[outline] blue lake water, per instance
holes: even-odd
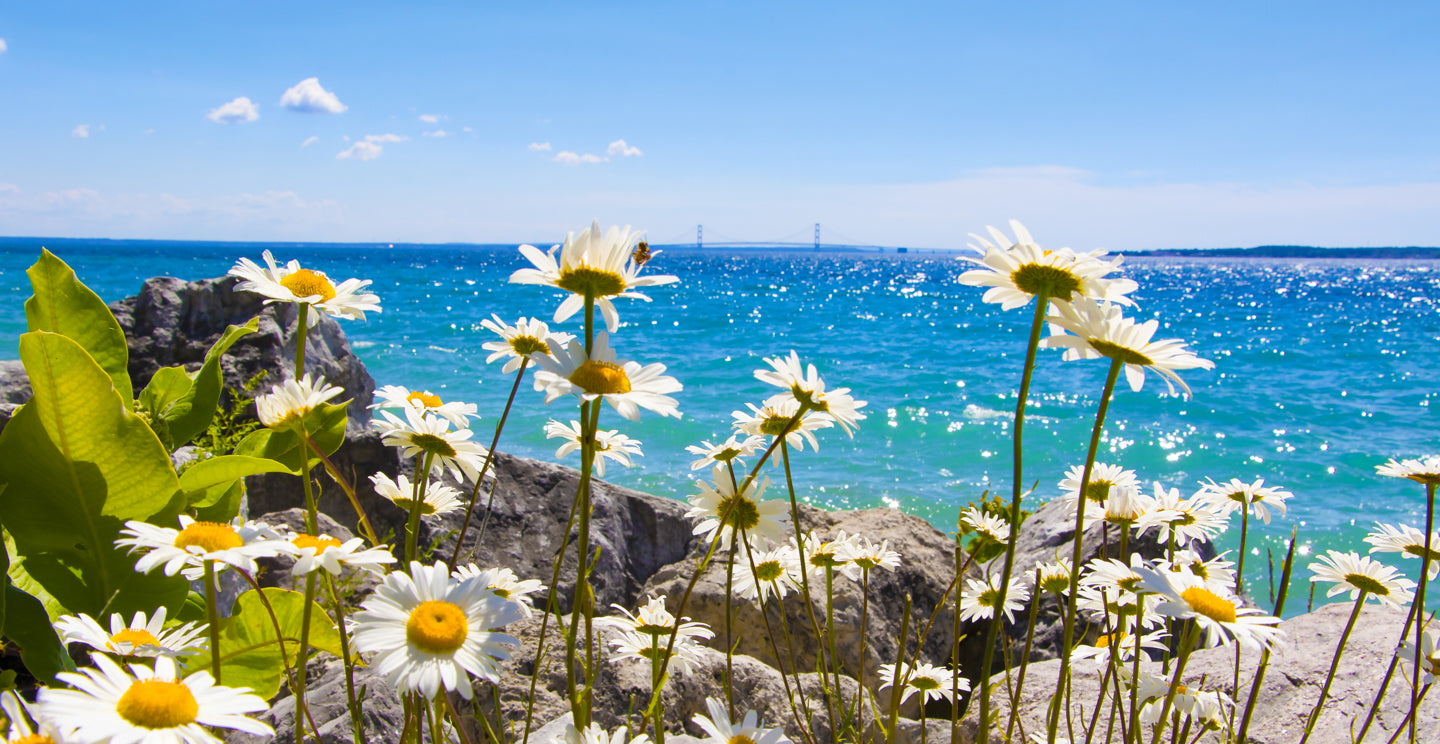
[[[735,252],[664,250],[650,270],[680,276],[680,283],[648,290],[654,302],[617,301],[623,326],[611,341],[623,357],[665,364],[682,383],[680,421],[647,414],[634,424],[606,409],[601,424],[644,441],[645,455],[632,470],[611,466],[608,479],[659,495],[683,499],[694,490],[686,445],[728,436],[732,412],[775,391],[752,377],[763,358],[795,351],[817,365],[830,387],[851,386],[869,414],[852,441],[837,429],[821,432],[821,451],[794,457],[801,497],[836,509],[894,505],[952,530],[958,509],[987,492],[1010,493],[1010,424],[1031,309],[1007,312],[981,302],[982,290],[956,283],[965,266],[952,256]],[[1424,524],[1423,488],[1374,473],[1387,458],[1440,452],[1432,411],[1440,337],[1440,263],[1429,261],[1142,259],[1128,261],[1124,273],[1139,282],[1137,318],[1159,318],[1161,337],[1183,339],[1217,368],[1184,373],[1194,399],[1170,396],[1157,376],[1136,393],[1123,386],[1114,397],[1101,456],[1188,494],[1204,479],[1260,478],[1295,492],[1289,514],[1269,526],[1253,525],[1248,577],[1263,597],[1267,547],[1280,554],[1292,526],[1300,526],[1303,552],[1365,549],[1360,539],[1375,520]],[[561,298],[555,291],[505,282],[525,261],[512,246],[270,246],[282,262],[293,257],[336,278],[371,278],[384,312],[343,327],[379,385],[398,384],[480,404],[476,439],[487,443],[511,382],[479,347],[493,337],[478,324],[495,311],[512,323],[519,314],[550,318]],[[1025,486],[1036,485],[1031,504],[1050,499],[1068,466],[1082,463],[1106,368],[1102,362],[1062,362],[1057,351],[1041,351],[1025,433]],[[222,276],[241,255],[260,260],[261,245],[65,242],[50,247],[108,302],[134,294],[145,277],[164,274],[194,279]],[[38,256],[38,246],[0,243],[0,358],[15,358],[29,286],[23,270]],[[529,456],[554,459],[541,428],[548,419],[575,416],[570,399],[548,406],[525,384],[500,448]],[[1238,527],[1221,539],[1221,549],[1238,546]],[[578,333],[578,316],[562,327]]]

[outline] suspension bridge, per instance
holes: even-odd
[[[772,240],[743,239],[719,232],[702,224],[697,225],[693,234],[687,232],[669,236],[664,240],[652,240],[651,244],[661,248],[718,249],[780,250],[793,251],[879,253],[906,253],[915,252],[932,253],[949,251],[929,248],[919,249],[903,246],[871,244],[851,238],[839,233],[832,228],[822,228],[821,223],[813,223],[813,228],[809,226]]]

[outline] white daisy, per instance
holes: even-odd
[[[1072,651],[1071,658],[1075,660],[1094,659],[1107,664],[1112,656],[1122,661],[1134,660],[1136,648],[1135,636],[1123,629],[1100,633],[1093,644],[1080,644]],[[1142,652],[1151,650],[1161,655],[1169,650],[1165,640],[1168,636],[1162,629],[1147,633],[1142,633],[1138,639]]]
[[[717,445],[705,440],[699,445],[686,446],[686,451],[701,457],[691,463],[692,471],[716,464],[733,462],[740,457],[747,457],[764,449],[766,445],[766,439],[759,435],[747,435],[742,441],[737,434],[732,434],[728,439]]]
[[[971,248],[982,254],[980,259],[964,258],[960,259],[983,267],[962,273],[959,283],[971,286],[990,287],[982,298],[984,302],[1001,304],[1004,310],[1022,307],[1034,296],[1041,294],[1058,303],[1070,302],[1075,295],[1133,305],[1125,296],[1139,287],[1133,280],[1106,276],[1119,268],[1122,258],[1106,261],[1104,249],[1082,254],[1065,247],[1055,252],[1041,249],[1020,222],[1011,219],[1010,224],[1017,238],[1013,241],[994,227],[986,227],[995,243],[976,235],[970,234],[980,245],[970,244]]]
[[[120,614],[110,615],[110,630],[105,632],[94,618],[84,614],[60,617],[53,624],[63,644],[81,643],[103,652],[124,656],[179,656],[192,649],[206,648],[207,643],[205,635],[208,625],[191,622],[165,630],[166,610],[162,605],[147,619],[145,612],[136,612],[128,625]]]
[[[1158,482],[1154,482],[1154,506],[1136,522],[1137,535],[1142,535],[1152,527],[1157,528],[1159,543],[1168,544],[1173,533],[1176,543],[1184,545],[1196,540],[1211,541],[1228,528],[1225,515],[1216,509],[1212,502],[1206,500],[1182,498],[1177,489],[1166,489]]]
[[[1103,357],[1122,362],[1127,380],[1134,391],[1141,390],[1147,368],[1160,375],[1173,396],[1177,383],[1189,397],[1191,391],[1175,371],[1198,368],[1213,369],[1213,362],[1200,358],[1186,347],[1183,341],[1172,339],[1155,342],[1151,340],[1160,323],[1154,319],[1137,324],[1134,319],[1125,317],[1120,307],[1113,304],[1103,304],[1081,297],[1069,303],[1055,305],[1057,315],[1048,316],[1046,320],[1052,325],[1072,334],[1057,333],[1042,340],[1041,347],[1066,349],[1065,360],[1091,359]]]
[[[860,578],[860,568],[849,559],[854,552],[853,543],[857,536],[851,536],[841,529],[832,540],[827,541],[820,539],[814,531],[804,534],[804,551],[798,548],[798,536],[791,536],[790,543],[796,550],[790,569],[798,580],[802,571],[808,572],[808,578],[812,581],[824,581],[827,571],[837,571],[842,575],[855,581]]]
[[[430,455],[430,473],[437,476],[447,468],[457,480],[463,475],[472,481],[478,477],[486,456],[485,448],[470,440],[471,430],[462,428],[451,432],[447,420],[429,415],[414,407],[407,407],[403,410],[407,421],[402,421],[387,411],[380,411],[381,419],[371,422],[381,435],[383,444],[401,448],[401,457],[416,458]]]
[[[486,360],[488,364],[503,358],[507,360],[501,372],[508,373],[517,371],[525,360],[529,360],[533,354],[550,354],[575,338],[572,334],[550,330],[547,324],[537,318],[520,317],[514,326],[507,325],[498,315],[492,314],[491,319],[481,320],[481,326],[501,336],[502,340],[486,342],[481,348],[493,352]]]
[[[1377,531],[1369,533],[1364,539],[1372,545],[1370,553],[1394,552],[1409,557],[1424,558],[1427,554],[1426,537],[1424,532],[1410,525],[1389,525],[1376,522]],[[1428,551],[1429,559],[1428,578],[1432,580],[1440,573],[1440,533],[1431,532]]]
[[[494,568],[482,569],[473,564],[454,569],[453,575],[457,581],[476,580],[497,596],[515,603],[527,619],[533,615],[533,598],[528,596],[545,587],[543,583],[534,579],[521,580],[510,568]]]
[[[608,334],[602,331],[596,334],[591,351],[588,355],[579,340],[573,340],[555,352],[553,356],[536,354],[531,358],[542,368],[535,373],[535,389],[546,393],[547,404],[565,395],[574,394],[584,401],[605,400],[624,417],[633,421],[639,421],[639,408],[643,407],[663,416],[680,417],[676,400],[667,394],[683,390],[683,385],[674,378],[664,375],[665,365],[656,363],[643,366],[633,361],[618,359],[614,350],[610,347]]]
[[[1171,712],[1183,718],[1218,727],[1227,723],[1226,712],[1235,705],[1230,697],[1214,690],[1206,691],[1181,684],[1174,687],[1174,694],[1171,703]],[[1172,688],[1168,678],[1146,672],[1141,672],[1137,695],[1142,702],[1148,701],[1141,711],[1140,720],[1147,725],[1157,723]],[[1128,687],[1130,683],[1129,669],[1121,676]]]
[[[391,571],[354,616],[353,648],[359,653],[375,653],[370,665],[386,677],[389,684],[400,692],[418,692],[431,699],[442,689],[457,692],[466,700],[473,696],[469,674],[495,682],[500,676],[495,659],[506,659],[519,645],[517,638],[492,631],[524,617],[514,602],[498,597],[477,580],[454,581],[443,563],[427,566],[412,561],[409,571]]]
[[[268,268],[263,268],[246,258],[241,258],[227,274],[242,279],[235,287],[240,290],[253,292],[266,296],[265,303],[284,302],[309,305],[321,312],[308,314],[307,326],[313,327],[319,320],[319,314],[363,320],[365,311],[380,312],[378,295],[362,291],[372,283],[368,280],[348,279],[336,286],[324,273],[301,268],[298,261],[290,260],[284,268],[277,266],[271,253],[267,250],[262,254]]]
[[[1235,586],[1235,563],[1225,559],[1228,551],[1206,561],[1192,549],[1176,550],[1173,560],[1157,558],[1157,564],[1162,564],[1174,573],[1189,573],[1210,584],[1229,586]]]
[[[744,492],[737,493],[737,487],[723,467],[717,465],[712,472],[714,486],[702,480],[695,481],[701,492],[690,497],[688,501],[692,508],[686,512],[685,518],[699,520],[693,530],[693,534],[708,537],[712,533],[719,531],[722,548],[728,551],[737,533],[743,532],[746,540],[752,544],[759,537],[778,543],[785,540],[786,530],[783,524],[789,520],[788,502],[781,500],[760,501],[769,483],[769,479],[752,480]]]
[[[1120,490],[1138,492],[1140,488],[1135,472],[1117,465],[1098,463],[1093,464],[1090,478],[1085,490],[1088,503],[1087,514],[1091,511],[1089,507],[1094,506],[1103,507],[1113,492]],[[1077,506],[1084,470],[1083,464],[1070,467],[1065,479],[1060,482],[1059,487],[1068,507],[1073,511]]]
[[[857,534],[853,539],[845,542],[839,548],[839,558],[865,571],[880,568],[893,572],[899,567],[901,559],[900,553],[888,549],[888,540],[884,540],[879,544],[873,543],[870,539]]]
[[[676,637],[672,647],[668,634],[659,636],[627,631],[614,631],[608,641],[612,649],[611,661],[627,658],[633,658],[652,663],[663,662],[668,658],[668,669],[677,671],[681,674],[689,674],[693,666],[701,664],[698,643],[688,636]]]
[[[977,507],[972,505],[961,512],[961,524],[979,535],[983,540],[1002,545],[1008,544],[1010,539],[1011,527],[1008,521],[1003,517],[982,511]]]
[[[648,636],[660,636],[665,640],[673,633],[677,635],[678,640],[710,639],[715,636],[705,623],[683,618],[679,620],[666,609],[665,596],[651,596],[645,604],[640,606],[638,613],[632,614],[625,608],[617,604],[611,606],[623,615],[595,618],[595,624],[622,632]]]
[[[339,576],[344,566],[363,570],[382,576],[386,571],[385,565],[396,561],[388,549],[381,547],[363,549],[364,539],[356,537],[344,542],[330,536],[291,533],[287,538],[286,552],[297,558],[291,569],[292,576],[303,576],[320,568],[335,576]]]
[[[1420,661],[1421,667],[1420,686],[1425,687],[1440,679],[1440,653],[1437,649],[1436,636],[1429,632],[1423,632],[1421,636],[1420,648],[1421,652]],[[1414,667],[1416,656],[1416,647],[1412,636],[1407,633],[1407,639],[1396,649],[1395,656],[1408,669]],[[1407,671],[1406,678],[1413,679],[1413,674]]]
[[[772,368],[768,370],[755,370],[755,377],[764,382],[786,389],[789,395],[781,394],[766,401],[766,406],[776,406],[788,398],[805,405],[807,409],[827,414],[852,437],[859,420],[867,417],[858,411],[867,405],[866,401],[855,400],[849,393],[850,388],[837,388],[827,392],[826,385],[813,364],[808,364],[802,369],[797,352],[792,351],[788,357],[767,358],[763,360]]]
[[[1427,485],[1440,485],[1440,456],[1428,456],[1423,458],[1399,460],[1392,458],[1385,464],[1376,467],[1378,474],[1391,477],[1405,478]]]
[[[3,710],[5,725],[3,732],[7,744],[65,744],[66,740],[54,724],[40,719],[38,715],[31,711],[31,706],[12,688],[0,694],[0,710]],[[31,726],[31,720],[36,722],[35,726]]]
[[[563,739],[563,744],[650,744],[651,741],[647,734],[641,733],[632,739],[628,737],[628,729],[624,726],[617,728],[613,734],[607,734],[598,723],[592,722],[584,729],[579,729],[572,724],[567,724]],[[560,740],[556,739],[555,744],[560,744]]]
[[[276,556],[284,549],[284,540],[274,529],[262,523],[245,521],[238,517],[227,524],[199,521],[183,514],[178,518],[180,529],[161,527],[134,520],[128,521],[114,545],[130,548],[129,553],[142,553],[135,566],[136,571],[147,573],[160,566],[168,577],[180,573],[192,581],[203,577],[205,561],[214,561],[216,572],[229,565],[253,575],[258,571],[255,559]]]
[[[209,673],[201,670],[179,680],[174,659],[157,656],[154,668],[132,663],[128,672],[103,654],[91,656],[96,667],[56,675],[73,689],[43,688],[34,707],[42,720],[52,723],[74,741],[155,744],[218,744],[221,740],[207,729],[231,729],[266,737],[274,733],[271,727],[247,716],[267,710],[266,701],[249,693],[248,688],[232,688],[216,685]]]
[[[1109,497],[1104,503],[1104,509],[1087,509],[1084,521],[1087,529],[1095,524],[1103,522],[1124,530],[1137,526],[1139,522],[1157,508],[1154,498],[1145,494],[1137,488],[1117,488],[1111,490]]]
[[[455,489],[430,480],[422,497],[421,516],[441,515],[462,507],[465,502],[462,494]],[[404,511],[408,512],[413,504],[414,487],[406,475],[398,475],[394,481],[386,474],[378,472],[369,477],[377,493],[391,502]]]
[[[962,593],[960,608],[962,621],[988,620],[993,618],[1000,601],[1000,576],[988,576],[985,580],[965,579],[965,589]],[[1013,612],[1021,610],[1030,597],[1029,587],[1018,578],[1012,577],[1005,593],[1004,602],[999,608],[1007,622],[1014,622]]]
[[[959,677],[958,686],[954,684],[955,678],[951,670],[919,661],[914,667],[906,669],[901,676],[903,687],[900,701],[902,705],[914,692],[921,692],[921,705],[940,699],[952,702],[957,686],[959,692],[969,692],[971,683],[964,677]],[[892,687],[896,684],[896,664],[884,664],[879,668],[880,690]]]
[[[448,420],[455,426],[463,429],[469,425],[469,417],[477,415],[477,405],[457,401],[445,402],[437,395],[429,391],[412,391],[402,386],[394,385],[386,385],[375,392],[380,401],[371,405],[371,409],[386,408],[416,408],[423,412],[432,413]]]
[[[1132,628],[1138,616],[1142,628],[1154,627],[1162,622],[1155,610],[1162,600],[1144,587],[1144,578],[1140,572],[1144,559],[1138,554],[1131,554],[1129,564],[1113,559],[1094,559],[1085,565],[1078,589],[1077,606],[1101,625]]]
[[[343,393],[342,387],[327,386],[323,377],[313,378],[307,373],[298,381],[288,379],[272,388],[269,393],[260,395],[255,398],[257,416],[263,425],[272,429],[288,429],[297,425],[317,406]]]
[[[1271,522],[1270,508],[1277,510],[1282,517],[1287,513],[1286,501],[1294,495],[1279,487],[1265,486],[1262,478],[1249,483],[1233,478],[1229,481],[1221,484],[1207,479],[1192,498],[1208,500],[1228,515],[1235,511],[1249,509],[1267,525]]]
[[[1353,552],[1345,553],[1330,549],[1326,555],[1319,557],[1317,563],[1310,564],[1309,568],[1313,574],[1311,582],[1335,582],[1326,595],[1332,597],[1348,591],[1352,600],[1356,600],[1363,594],[1368,598],[1374,598],[1382,604],[1398,607],[1410,601],[1415,582],[1401,576],[1398,570]]]
[[[734,427],[743,433],[752,436],[777,437],[784,434],[788,445],[802,451],[807,440],[813,450],[818,452],[818,441],[813,432],[834,426],[834,419],[825,413],[806,412],[797,423],[792,423],[800,409],[799,403],[791,398],[772,404],[768,400],[762,408],[749,403],[744,404],[751,410],[749,414],[737,410],[731,414],[735,420]]]
[[[1038,576],[1038,580],[1035,582],[1039,589],[1057,595],[1068,594],[1073,571],[1070,559],[1065,557],[1057,557],[1056,562],[1041,562],[1036,565],[1036,571],[1032,571],[1029,575],[1033,578]]]
[[[1279,618],[1265,615],[1259,610],[1244,607],[1239,599],[1230,594],[1229,588],[1205,581],[1189,573],[1174,573],[1142,566],[1137,569],[1144,578],[1146,590],[1162,595],[1166,599],[1156,606],[1158,614],[1180,619],[1195,619],[1206,632],[1207,646],[1228,645],[1232,639],[1244,647],[1257,651],[1270,647],[1282,634],[1278,628]]]
[[[613,227],[602,234],[598,221],[594,221],[588,231],[567,234],[563,245],[553,246],[547,254],[530,245],[523,245],[518,249],[534,266],[515,271],[508,280],[513,283],[534,284],[555,287],[572,293],[558,308],[554,317],[555,322],[562,322],[583,308],[586,296],[593,298],[605,318],[608,330],[613,333],[619,326],[618,314],[609,298],[620,297],[649,301],[648,297],[632,290],[639,287],[664,285],[678,281],[678,277],[667,275],[640,276],[641,265],[632,259],[633,252],[644,233]]]
[[[760,724],[756,710],[747,710],[739,723],[732,722],[729,716],[724,702],[713,697],[708,697],[705,702],[710,715],[695,714],[691,720],[704,731],[708,738],[701,740],[711,744],[791,744],[781,728],[765,729]]]
[[[596,452],[599,456],[594,462],[595,472],[600,478],[605,476],[605,459],[611,459],[628,468],[632,466],[631,454],[643,456],[640,441],[629,437],[616,430],[596,431],[594,439]],[[555,451],[557,459],[581,449],[581,422],[573,420],[568,425],[556,420],[551,420],[543,427],[548,438],[561,438],[567,440]]]
[[[770,597],[784,598],[791,590],[799,588],[795,578],[788,567],[798,562],[793,544],[785,543],[767,551],[748,551],[748,556],[737,557],[731,588],[735,596],[742,599],[755,600]]]

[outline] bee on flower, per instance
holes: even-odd
[[[555,312],[554,322],[563,322],[585,307],[587,297],[600,308],[610,333],[618,329],[620,318],[610,298],[630,298],[649,301],[649,297],[633,290],[643,287],[665,285],[679,281],[672,275],[641,275],[642,264],[634,259],[634,250],[643,236],[643,232],[631,231],[629,225],[623,228],[613,227],[602,233],[597,220],[588,230],[567,234],[562,245],[553,246],[546,254],[532,245],[523,245],[518,249],[533,266],[515,271],[508,280],[512,283],[531,284],[554,287],[570,293]]]

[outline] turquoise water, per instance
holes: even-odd
[[[607,409],[601,424],[644,441],[645,455],[631,471],[612,466],[609,480],[680,499],[693,492],[686,445],[728,436],[731,412],[774,391],[752,377],[762,358],[795,351],[819,367],[829,386],[851,386],[869,414],[852,441],[837,429],[822,432],[820,452],[794,456],[801,496],[838,509],[895,505],[950,529],[959,508],[988,491],[1010,493],[1010,424],[1031,311],[1004,312],[980,301],[982,291],[955,282],[964,265],[947,256],[726,252],[671,249],[661,254],[651,270],[680,276],[680,283],[648,291],[654,302],[619,301],[623,326],[613,340],[622,357],[665,364],[683,384],[680,421],[647,414],[634,425]],[[1295,492],[1288,517],[1253,527],[1249,578],[1264,596],[1266,548],[1280,552],[1292,526],[1300,526],[1303,552],[1362,548],[1361,539],[1374,520],[1424,523],[1423,488],[1373,472],[1387,458],[1440,452],[1432,411],[1440,337],[1440,263],[1425,261],[1371,263],[1343,260],[1133,259],[1125,272],[1140,283],[1138,317],[1160,319],[1160,336],[1182,338],[1217,367],[1183,374],[1195,398],[1170,397],[1156,376],[1138,393],[1122,386],[1112,404],[1102,456],[1188,494],[1201,479],[1260,478]],[[343,327],[379,385],[398,384],[480,404],[477,439],[487,441],[511,383],[478,347],[492,338],[478,323],[490,314],[551,316],[560,299],[556,292],[504,281],[524,261],[512,246],[368,246],[271,247],[281,260],[296,258],[337,278],[369,277],[385,311]],[[1031,503],[1048,501],[1067,467],[1082,462],[1106,367],[1100,362],[1061,362],[1058,352],[1041,352],[1025,434],[1025,486],[1037,485]],[[262,245],[71,244],[51,246],[108,302],[136,293],[143,278],[161,273],[193,279],[221,276],[241,255],[258,260]],[[22,303],[30,291],[24,273],[39,247],[0,243],[0,357],[15,358],[14,340],[24,329]],[[545,420],[575,415],[569,399],[548,406],[525,384],[501,449],[551,460],[555,451],[541,432]],[[1237,528],[1222,538],[1222,549],[1239,544]]]

